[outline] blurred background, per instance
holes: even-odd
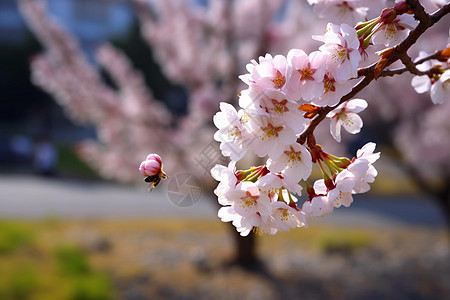
[[[358,136],[345,135],[340,145],[331,142],[327,123],[318,128],[317,139],[327,152],[352,157],[357,149],[369,141],[375,141],[383,156],[376,164],[379,174],[370,193],[356,196],[352,207],[337,209],[332,215],[317,220],[307,228],[271,236],[240,238],[231,226],[220,222],[213,190],[217,183],[209,176],[209,169],[217,163],[226,163],[213,139],[214,129],[211,120],[222,100],[236,105],[238,92],[246,87],[237,78],[250,60],[266,53],[286,55],[290,48],[301,48],[308,52],[320,46],[309,37],[323,32],[327,21],[318,19],[305,1],[285,0],[172,0],[168,1],[122,0],[0,0],[0,299],[274,299],[289,298],[324,299],[445,299],[450,293],[449,203],[450,192],[450,102],[434,107],[427,94],[417,95],[410,85],[411,75],[380,79],[360,95],[370,106],[362,115],[365,126]],[[161,153],[165,170],[171,177],[150,193],[137,168],[148,153]],[[448,16],[411,49],[410,57],[416,57],[420,49],[429,52],[447,47]],[[247,155],[242,162],[242,168],[261,162]],[[381,4],[370,12],[369,18],[377,17]]]

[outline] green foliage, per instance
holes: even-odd
[[[3,283],[0,287],[0,299],[7,300],[22,300],[29,299],[38,286],[38,278],[35,269],[31,266],[28,265],[24,267],[19,267],[9,274],[8,278]]]
[[[56,248],[54,253],[58,268],[58,270],[64,274],[71,275],[85,275],[91,272],[91,267],[84,253],[77,247],[64,245]]]
[[[34,239],[35,234],[33,230],[24,224],[20,224],[8,222],[0,222],[0,254],[5,254],[10,253],[14,251],[22,246],[32,244]]]
[[[72,288],[70,293],[69,300],[105,300],[113,298],[113,288],[109,279],[105,276],[101,274],[94,274],[96,273],[81,277],[74,280]]]
[[[17,270],[12,274],[9,285],[9,294],[12,299],[27,299],[31,296],[33,292],[37,287],[37,276],[35,270],[31,267],[27,267],[25,268],[21,268]]]

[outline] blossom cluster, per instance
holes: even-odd
[[[216,165],[211,172],[212,176],[220,182],[215,192],[222,207],[217,215],[225,222],[231,221],[241,235],[246,236],[253,230],[259,233],[274,234],[278,231],[298,227],[308,227],[309,218],[326,215],[342,205],[347,207],[353,202],[352,194],[367,192],[377,173],[372,164],[379,158],[379,153],[374,154],[375,144],[370,142],[357,152],[356,157],[351,160],[327,154],[316,142],[313,135],[308,135],[306,143],[300,139],[312,119],[325,107],[334,107],[327,115],[330,120],[330,133],[337,142],[341,140],[341,127],[354,134],[359,132],[363,124],[358,114],[368,106],[364,99],[355,99],[341,103],[340,99],[351,91],[357,81],[357,68],[363,58],[360,51],[361,44],[356,29],[345,24],[340,26],[329,23],[324,35],[313,37],[324,44],[318,50],[308,54],[300,49],[291,49],[286,56],[278,55],[272,57],[269,53],[246,66],[248,73],[238,77],[249,86],[240,93],[238,110],[228,103],[220,103],[220,111],[212,118],[218,130],[213,137],[218,141],[223,155],[231,158],[229,166]],[[264,165],[244,170],[235,170],[236,162],[243,158],[248,151],[267,159]],[[308,182],[314,165],[318,165],[324,177],[311,186]],[[302,180],[307,188],[308,199],[300,206],[297,198],[302,192]]]
[[[354,27],[344,24],[339,25],[328,23],[325,34],[312,38],[323,43],[318,50],[308,53],[300,49],[291,49],[286,56],[266,54],[246,65],[248,73],[238,77],[249,86],[239,94],[239,110],[226,103],[220,103],[220,111],[212,118],[218,130],[213,137],[218,141],[223,155],[232,159],[228,167],[217,165],[210,172],[219,183],[215,192],[222,207],[217,215],[225,222],[232,222],[243,237],[253,230],[260,233],[274,234],[280,230],[288,230],[295,227],[306,227],[312,217],[323,216],[342,206],[348,207],[353,201],[353,194],[363,193],[368,191],[377,174],[373,164],[381,155],[375,151],[375,143],[368,143],[360,149],[352,160],[327,153],[316,142],[313,129],[326,118],[330,118],[330,134],[337,142],[341,142],[341,128],[352,134],[359,133],[364,123],[358,114],[368,106],[364,99],[350,99],[358,92],[360,74],[358,70],[376,50],[394,46],[402,42],[417,25],[419,18],[412,13],[406,1],[398,1],[394,7],[383,9],[378,17],[368,20],[368,1],[310,0],[310,4],[323,15],[332,12],[353,12],[353,17],[365,19]],[[405,64],[405,69],[415,74],[424,74],[413,79],[413,85],[419,93],[430,90],[433,103],[440,104],[447,100],[450,88],[449,58],[450,49],[448,48],[435,55],[436,61],[426,58],[417,63]],[[247,170],[236,170],[236,162],[243,158],[249,151],[266,160],[264,164]],[[375,66],[374,77],[378,78],[394,48],[389,48],[377,53],[383,58]],[[318,166],[323,177],[310,184],[313,166]],[[305,186],[308,198],[300,205],[295,195],[300,196]],[[424,61],[428,66],[418,65]]]

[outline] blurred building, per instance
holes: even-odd
[[[109,38],[122,36],[127,33],[133,20],[133,15],[131,6],[129,1],[125,0],[46,0],[50,14],[69,31],[77,37],[81,46],[90,59],[92,60],[93,54],[98,44]],[[0,44],[16,44],[21,42],[26,37],[27,29],[17,6],[17,0],[0,0]]]

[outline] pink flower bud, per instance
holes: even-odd
[[[149,154],[146,159],[147,160],[154,160],[160,163],[161,165],[162,163],[162,161],[161,157],[157,154]]]
[[[146,160],[141,163],[139,169],[141,173],[145,176],[151,176],[160,174],[162,171],[162,161],[160,156],[156,154],[151,154],[149,155],[148,155]]]

